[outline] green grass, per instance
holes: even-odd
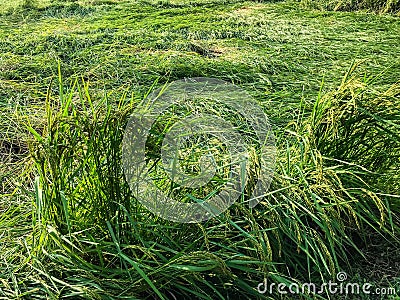
[[[400,13],[400,1],[396,0],[332,0],[301,0],[300,2],[304,5],[315,8],[331,10],[342,11],[366,10],[371,11],[383,13]]]
[[[255,288],[265,277],[274,282],[331,281],[337,272],[345,269],[353,278],[398,287],[399,272],[385,272],[386,264],[377,262],[376,269],[389,277],[384,282],[362,269],[363,263],[381,256],[385,246],[369,251],[370,236],[385,242],[388,249],[398,249],[399,216],[400,90],[399,86],[400,20],[392,15],[376,15],[363,12],[330,12],[305,9],[298,2],[178,1],[115,1],[39,2],[29,10],[16,3],[1,6],[0,43],[0,191],[0,299],[187,299],[262,299]],[[163,220],[147,211],[132,195],[124,177],[121,162],[121,143],[128,116],[150,90],[172,80],[198,76],[216,77],[239,85],[253,95],[271,119],[277,140],[277,160],[276,173],[269,191],[254,210],[239,202],[220,217],[199,224],[179,224]],[[154,130],[155,141],[168,129],[168,119],[158,123]],[[398,262],[400,254],[392,252],[383,257]],[[221,111],[220,115],[234,123],[242,121]],[[155,155],[159,146],[150,142]],[[198,193],[209,193],[215,186]],[[215,112],[215,107],[205,108]]]

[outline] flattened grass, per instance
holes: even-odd
[[[307,6],[316,8],[339,11],[350,11],[365,10],[383,13],[400,13],[400,1],[396,0],[332,0],[320,0],[314,1],[306,0],[301,0],[301,3]]]

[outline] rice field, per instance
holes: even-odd
[[[400,295],[400,71],[399,1],[316,1],[162,0],[0,1],[0,299],[399,299]],[[152,193],[147,203],[141,198],[145,192],[126,165],[141,154],[143,170],[137,174],[182,205],[204,202],[224,193],[223,187],[230,184],[232,172],[238,174],[241,183],[237,199],[207,219],[196,222],[178,222],[179,217],[199,218],[176,210],[166,218],[152,201],[160,201]],[[132,123],[132,117],[158,99],[176,99],[167,91],[173,82],[190,82],[189,78],[211,78],[227,84],[221,89],[187,89],[188,93],[200,93],[198,101],[171,102],[158,116],[150,115],[147,139],[142,144],[143,154],[126,146],[127,135],[134,131],[130,124],[146,124],[144,117]],[[183,135],[183,148],[166,148],[165,143],[179,136],[179,125],[192,118],[202,121],[200,128],[188,122],[195,134]],[[167,163],[178,162],[183,177],[207,178],[206,185],[188,185],[168,173]],[[269,143],[266,149],[252,123],[254,116],[267,116]],[[259,158],[267,149],[271,171],[267,173],[267,187],[253,199],[265,159]],[[328,282],[370,285],[370,292],[331,291]],[[235,169],[230,148],[239,148],[246,144],[246,168]],[[312,283],[322,291],[305,290],[288,289]],[[249,102],[257,109],[239,112]],[[223,132],[224,125],[234,130]]]

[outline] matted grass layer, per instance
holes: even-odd
[[[310,7],[330,10],[341,11],[350,11],[365,10],[378,12],[383,13],[400,13],[400,0],[300,0],[302,4]]]

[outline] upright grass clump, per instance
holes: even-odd
[[[373,187],[385,192],[398,194],[398,189],[390,190],[397,185],[399,178],[400,148],[400,88],[399,83],[394,84],[384,92],[373,90],[372,85],[379,77],[365,77],[362,81],[353,73],[357,66],[355,63],[349,70],[338,89],[327,94],[317,100],[308,125],[314,131],[310,131],[314,147],[323,153],[335,159],[329,164],[335,166],[335,162],[344,161],[349,164],[364,169],[362,178],[369,187]]]
[[[121,150],[122,137],[129,114],[137,99],[127,101],[124,96],[118,104],[111,103],[106,98],[96,101],[92,101],[86,84],[77,84],[65,93],[60,79],[60,99],[55,101],[49,92],[47,99],[47,123],[44,129],[28,128],[35,138],[31,146],[31,153],[37,169],[36,194],[33,218],[35,227],[41,229],[35,233],[32,252],[39,257],[37,268],[41,269],[43,274],[51,273],[66,282],[65,295],[71,295],[79,290],[78,294],[86,297],[115,296],[121,293],[134,297],[143,298],[155,295],[162,299],[170,299],[174,294],[178,297],[199,297],[205,299],[223,298],[239,292],[243,297],[258,296],[254,288],[267,271],[275,269],[267,232],[274,229],[262,228],[249,210],[239,205],[229,214],[203,224],[178,224],[161,220],[147,211],[132,196],[122,173]],[[77,275],[87,283],[74,288],[73,279]],[[91,272],[96,272],[95,286],[90,284]],[[50,293],[56,293],[55,288],[49,287]],[[251,274],[259,274],[252,278]]]
[[[324,95],[320,95],[309,111],[302,107],[299,114],[278,137],[279,150],[277,170],[271,191],[262,203],[262,213],[271,226],[277,227],[279,243],[285,243],[279,250],[282,260],[296,273],[310,274],[312,277],[333,274],[348,263],[353,251],[360,251],[356,236],[363,238],[364,230],[375,230],[382,234],[394,237],[399,224],[397,214],[393,213],[399,206],[399,182],[400,120],[399,85],[395,84],[385,92],[375,92],[372,84],[376,78],[361,78],[355,73],[356,65],[352,65],[339,87],[335,90]]]
[[[146,298],[157,297],[161,299],[184,298],[214,299],[267,297],[257,293],[256,287],[266,277],[277,283],[299,282],[319,279],[326,281],[344,267],[360,245],[352,240],[354,235],[362,235],[364,230],[375,230],[382,234],[394,234],[397,216],[393,211],[398,194],[389,192],[388,186],[399,186],[398,166],[400,110],[398,100],[399,91],[397,84],[385,92],[376,92],[371,88],[372,78],[358,79],[352,66],[337,90],[319,97],[310,110],[301,105],[299,112],[283,131],[276,132],[278,152],[276,175],[269,191],[254,210],[241,203],[236,203],[224,214],[201,224],[179,224],[159,219],[145,209],[132,197],[122,171],[121,146],[125,125],[137,99],[127,101],[125,96],[117,103],[109,101],[107,97],[96,101],[92,100],[86,83],[76,84],[66,94],[60,81],[60,100],[55,100],[49,93],[47,97],[47,125],[41,129],[29,127],[36,141],[30,146],[37,172],[35,208],[32,219],[37,230],[32,246],[34,267],[40,271],[34,280],[46,283],[46,291],[57,295],[87,298]]]
[[[43,220],[53,220],[59,231],[65,233],[77,228],[104,223],[104,220],[112,219],[116,222],[121,221],[121,217],[118,213],[121,204],[129,209],[130,194],[128,186],[124,183],[122,168],[120,162],[120,144],[125,123],[131,106],[129,104],[120,110],[122,102],[114,105],[109,103],[106,96],[95,104],[92,100],[85,83],[79,85],[76,81],[70,92],[64,94],[60,84],[60,103],[53,102],[50,93],[46,99],[47,113],[47,124],[40,135],[34,128],[28,127],[36,139],[37,143],[32,153],[39,173],[40,182],[37,182],[37,189],[40,193],[40,209]]]

